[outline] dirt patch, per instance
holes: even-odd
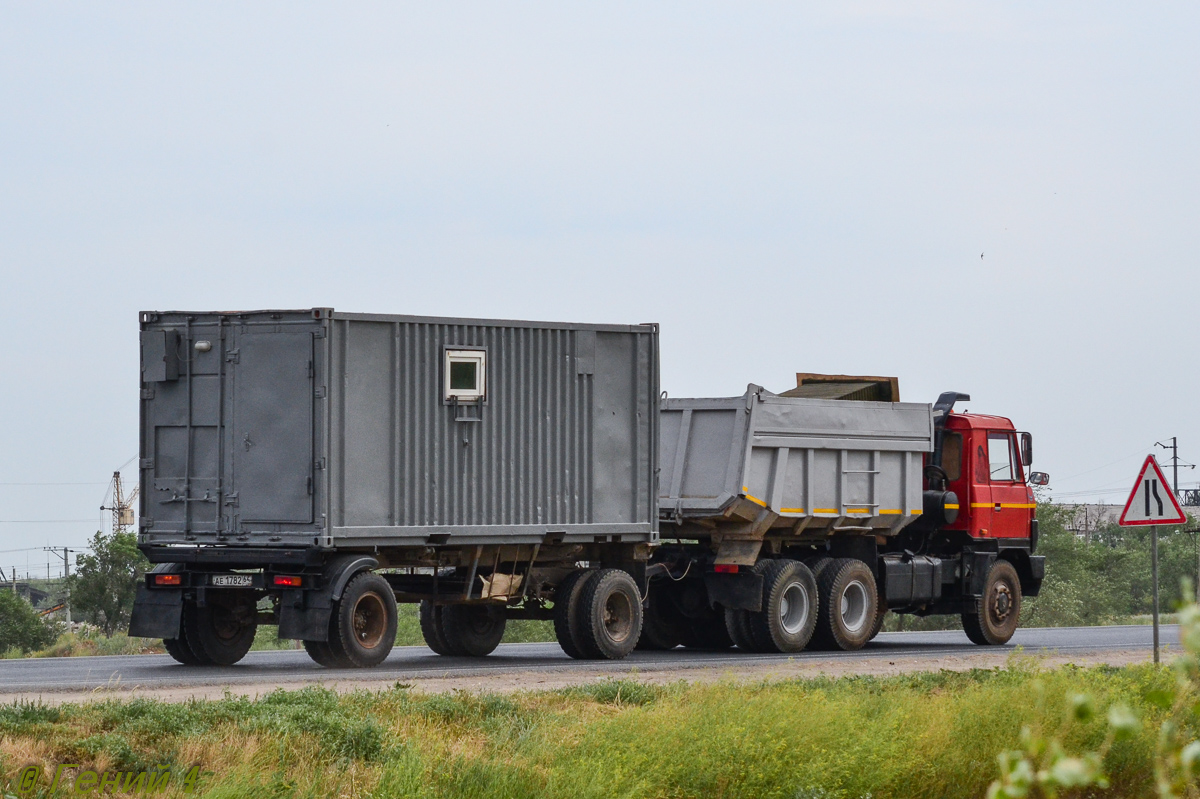
[[[246,684],[175,687],[114,686],[77,691],[0,693],[0,702],[37,701],[50,705],[117,698],[145,697],[168,701],[185,701],[191,699],[218,699],[227,695],[257,698],[277,689],[295,690],[315,684],[341,692],[388,690],[399,683],[428,694],[462,690],[474,693],[505,693],[558,689],[615,678],[631,679],[650,684],[665,684],[682,680],[692,683],[709,683],[723,680],[768,681],[821,676],[838,677],[853,675],[891,676],[910,672],[1004,668],[1014,656],[1033,660],[1046,669],[1068,664],[1087,666],[1104,664],[1118,666],[1146,663],[1152,658],[1147,650],[1114,650],[1102,653],[1060,655],[1052,653],[1024,654],[1010,651],[964,655],[874,657],[855,659],[845,657],[769,663],[749,661],[744,665],[681,667],[677,664],[616,671],[598,664],[595,670],[566,669],[554,671],[528,670],[460,676],[335,680],[296,679]]]

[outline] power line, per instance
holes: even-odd
[[[107,485],[104,482],[0,482],[0,486],[86,486]]]
[[[87,519],[31,520],[0,520],[0,524],[27,524],[50,523],[90,523],[96,521],[95,517]]]

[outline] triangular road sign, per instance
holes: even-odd
[[[1118,522],[1122,526],[1159,525],[1181,524],[1186,522],[1186,517],[1170,485],[1164,476],[1154,456],[1150,455],[1145,460]]]

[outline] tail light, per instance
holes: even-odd
[[[738,573],[739,569],[739,566],[735,564],[716,564],[713,570],[717,573]]]
[[[179,574],[156,574],[154,577],[154,585],[171,586],[178,586],[182,584],[182,576]]]
[[[276,575],[273,579],[273,585],[287,587],[300,587],[302,583],[302,578],[298,576]]]

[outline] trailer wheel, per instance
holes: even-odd
[[[747,614],[749,631],[760,651],[774,651],[784,653],[801,652],[811,639],[817,623],[819,603],[816,580],[808,567],[795,560],[771,560],[761,569],[764,576],[763,611]]]
[[[597,571],[585,581],[576,608],[580,649],[586,657],[593,659],[622,659],[633,651],[641,635],[643,619],[641,595],[633,577],[623,570],[610,568]]]
[[[996,560],[988,571],[982,595],[974,600],[972,611],[962,613],[964,630],[972,642],[981,645],[1000,645],[1008,642],[1018,627],[1022,599],[1019,576],[1011,563],[1003,560]]]
[[[235,664],[243,658],[252,645],[257,629],[256,608],[253,597],[240,592],[213,592],[203,607],[185,605],[183,617],[186,645],[202,664],[227,666]]]
[[[576,659],[582,659],[586,656],[580,646],[578,603],[586,580],[597,573],[593,570],[579,569],[568,574],[557,586],[554,595],[554,626],[556,637],[563,651],[570,657]]]
[[[451,656],[460,654],[452,649],[445,635],[442,616],[442,608],[427,600],[421,600],[419,607],[419,622],[423,638],[427,646],[438,655]]]
[[[331,618],[329,649],[335,659],[353,667],[371,667],[383,662],[394,646],[397,624],[397,608],[394,593],[384,577],[368,571],[359,574],[350,580],[334,608]]]
[[[674,604],[664,591],[652,591],[643,612],[643,620],[642,633],[636,645],[636,649],[665,651],[674,649],[682,643],[682,634],[683,618]]]
[[[483,657],[493,652],[502,640],[506,626],[506,618],[502,608],[490,605],[447,605],[440,608],[441,626],[445,644],[451,654],[472,657]]]
[[[823,645],[847,651],[860,649],[868,642],[872,630],[878,600],[875,579],[868,565],[859,559],[835,559],[820,570],[817,582],[820,605],[817,616],[816,639]]]

